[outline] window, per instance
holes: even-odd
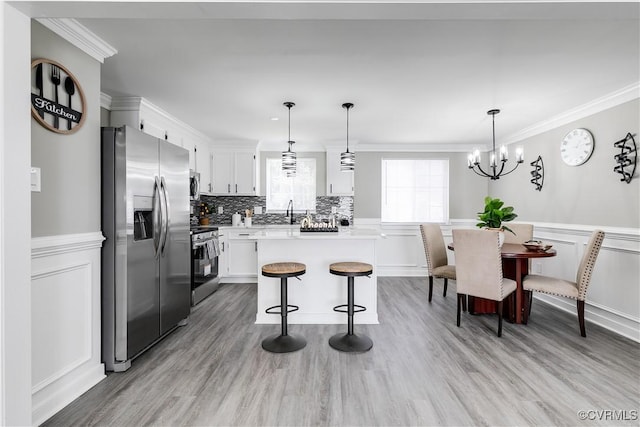
[[[316,159],[312,158],[297,158],[297,171],[295,177],[287,177],[286,172],[282,171],[282,162],[280,158],[268,158],[266,161],[266,197],[267,211],[286,211],[289,201],[293,199],[293,203],[295,211],[315,211],[316,207]]]
[[[382,199],[381,222],[434,222],[443,223],[448,222],[449,183],[448,176],[448,160],[422,159],[382,159]]]

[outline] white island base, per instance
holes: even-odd
[[[366,307],[366,311],[354,314],[354,324],[378,324],[377,301],[377,279],[375,267],[375,246],[381,235],[365,230],[352,230],[335,233],[302,233],[297,230],[267,230],[256,234],[258,246],[258,283],[256,324],[279,324],[282,316],[265,313],[266,308],[280,304],[280,279],[261,276],[261,268],[264,264],[279,262],[298,262],[306,265],[306,273],[297,279],[292,277],[288,279],[288,304],[299,306],[299,310],[288,314],[288,324],[347,324],[347,314],[333,311],[333,307],[347,303],[347,277],[333,275],[328,271],[331,263],[352,261],[368,263],[374,266],[373,274],[369,277],[365,276],[355,278],[354,291],[354,303]]]

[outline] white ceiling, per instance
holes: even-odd
[[[53,2],[23,2],[18,6],[33,16],[73,17],[119,51],[102,65],[102,91],[108,94],[141,96],[212,138],[216,143],[243,142],[273,143],[285,150],[287,137],[287,111],[282,102],[294,101],[296,105],[291,111],[291,136],[298,150],[317,144],[344,143],[347,117],[341,103],[354,102],[350,115],[350,142],[372,145],[450,144],[454,147],[491,144],[491,120],[486,111],[495,107],[503,110],[496,118],[496,141],[640,81],[639,2],[501,2],[363,1],[342,2],[286,1],[169,3]]]

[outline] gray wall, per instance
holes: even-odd
[[[630,184],[620,181],[620,175],[612,171],[615,165],[614,156],[620,150],[613,147],[613,143],[621,139],[629,132],[635,136],[636,143],[640,143],[638,136],[640,111],[640,100],[637,99],[522,141],[525,152],[526,160],[514,173],[490,184],[491,194],[504,200],[515,207],[519,216],[518,220],[557,223],[609,226],[636,228],[640,227],[640,192],[639,165]],[[578,127],[589,129],[594,136],[595,148],[591,157],[585,164],[575,167],[568,166],[560,159],[560,142],[569,131]],[[530,181],[532,167],[528,164],[539,156],[543,158],[545,173],[542,191],[536,191]]]
[[[483,199],[488,193],[489,187],[488,180],[480,178],[467,168],[466,153],[419,153],[413,152],[409,153],[383,152],[356,152],[356,161],[354,191],[354,218],[381,218],[381,162],[383,158],[394,158],[449,159],[449,184],[450,188],[449,215],[451,219],[462,219],[475,218],[477,213],[483,206]]]
[[[100,110],[100,124],[102,127],[106,127],[110,126],[110,111],[106,109],[101,107]]]
[[[70,135],[57,134],[46,129],[33,119],[31,121],[31,162],[32,166],[41,168],[42,184],[40,193],[31,193],[31,221],[32,237],[94,232],[101,230],[100,217],[100,63],[79,50],[32,19],[31,59],[42,58],[51,59],[61,63],[75,75],[84,91],[87,103],[85,110],[86,119],[82,128]]]

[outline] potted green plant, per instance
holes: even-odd
[[[484,211],[478,213],[478,218],[480,222],[476,224],[477,227],[482,228],[497,229],[501,231],[506,230],[515,235],[515,233],[503,223],[514,220],[518,215],[513,212],[514,208],[511,206],[504,206],[504,202],[497,198],[492,198],[488,195],[484,200],[485,204]]]

